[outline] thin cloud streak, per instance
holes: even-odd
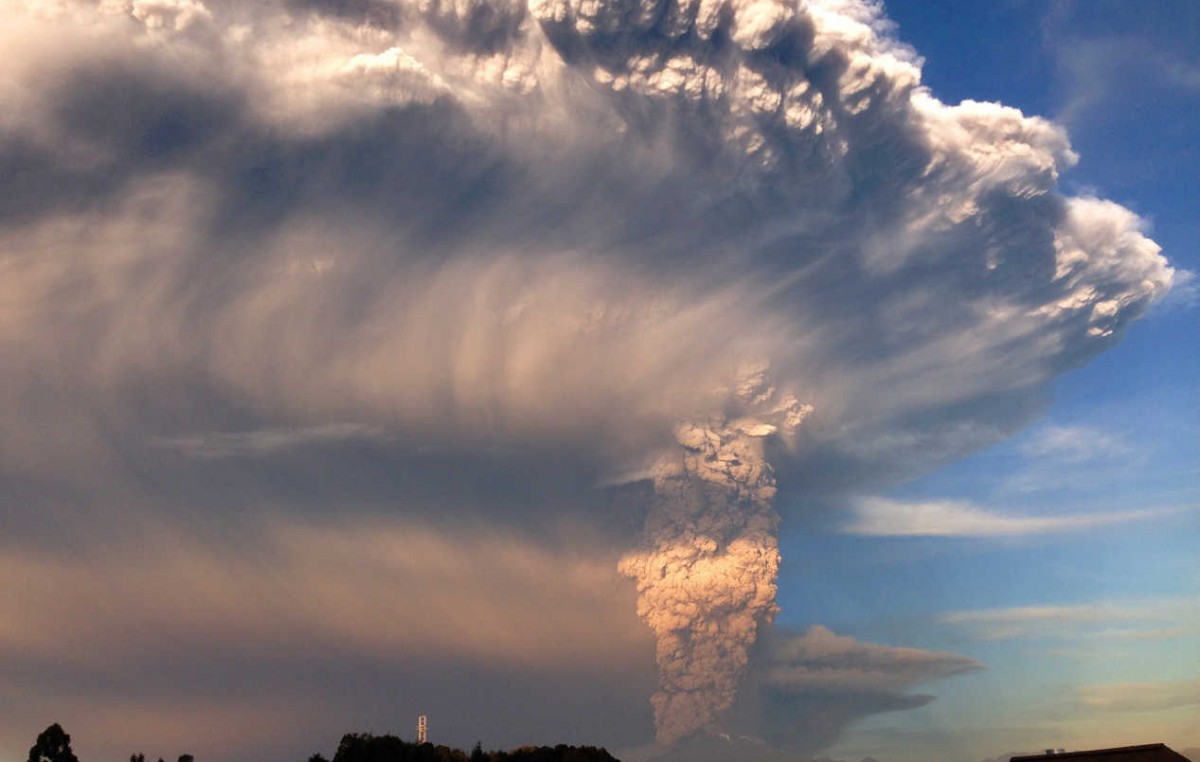
[[[1080,463],[1101,460],[1109,460],[1128,455],[1132,449],[1121,436],[1092,427],[1082,426],[1049,425],[1038,428],[1022,445],[1019,450],[1027,459],[1048,459],[1070,463]]]
[[[941,623],[963,627],[975,637],[985,640],[1000,640],[1041,637],[1076,639],[1086,637],[1106,639],[1147,639],[1185,637],[1200,627],[1200,604],[1190,599],[1159,599],[1153,600],[1114,601],[1064,605],[1043,605],[944,612],[936,618]],[[1161,627],[1152,628],[1147,625],[1161,623]]]
[[[266,455],[313,445],[345,443],[355,441],[381,443],[391,441],[394,437],[382,429],[359,424],[345,423],[303,427],[266,429],[251,431],[208,433],[174,437],[157,437],[150,440],[154,445],[179,452],[187,456],[205,459],[214,459]]]
[[[1078,689],[1079,700],[1088,708],[1108,712],[1151,712],[1200,706],[1200,679],[1178,681],[1117,683],[1085,686]]]
[[[854,519],[840,530],[844,533],[880,537],[952,537],[985,538],[1035,535],[1083,531],[1113,525],[1164,517],[1180,512],[1180,508],[1160,508],[1051,516],[1034,516],[1005,513],[980,507],[968,501],[936,500],[908,502],[879,497],[858,499],[853,507]]]

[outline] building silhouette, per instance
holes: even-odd
[[[1161,743],[1081,751],[1048,750],[1042,754],[1013,756],[1009,762],[1190,762],[1187,758]]]

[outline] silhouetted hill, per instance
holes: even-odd
[[[1014,756],[1022,756],[1038,752],[1020,751],[1013,751],[983,760],[980,762],[1008,762]]]
[[[1027,751],[1023,752],[1013,752],[984,760],[980,762],[1009,762],[1013,757],[1020,756],[1040,756],[1044,753],[1041,751]],[[1200,748],[1190,748],[1177,752],[1192,762],[1200,762]]]
[[[461,750],[441,745],[412,743],[389,735],[376,736],[366,733],[351,733],[342,737],[332,762],[620,762],[605,749],[589,746],[525,746],[509,751],[484,751],[477,745],[469,754]],[[327,762],[322,755],[316,754],[309,758],[309,762]]]

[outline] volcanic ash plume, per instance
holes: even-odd
[[[639,615],[656,633],[660,688],[652,697],[659,742],[669,745],[709,726],[732,705],[760,624],[770,622],[777,610],[775,582],[780,561],[777,538],[779,518],[772,502],[777,488],[773,470],[764,457],[764,440],[781,429],[790,434],[810,409],[789,398],[771,407],[769,415],[682,424],[674,432],[679,448],[659,459],[653,468],[655,500],[646,520],[642,546],[622,559],[620,572],[637,580]],[[776,399],[761,373],[739,390],[743,400],[761,408]]]

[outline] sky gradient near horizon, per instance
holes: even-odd
[[[429,714],[431,739],[465,748],[560,742],[604,745],[626,760],[797,762],[810,759],[977,762],[1015,752],[1165,742],[1178,750],[1200,747],[1200,305],[1200,6],[1193,2],[867,0],[674,2],[319,0],[0,0],[11,66],[0,78],[0,734],[0,762],[19,762],[44,726],[60,721],[83,762],[192,753],[202,762],[300,761],[354,729],[411,736],[417,714]]]

